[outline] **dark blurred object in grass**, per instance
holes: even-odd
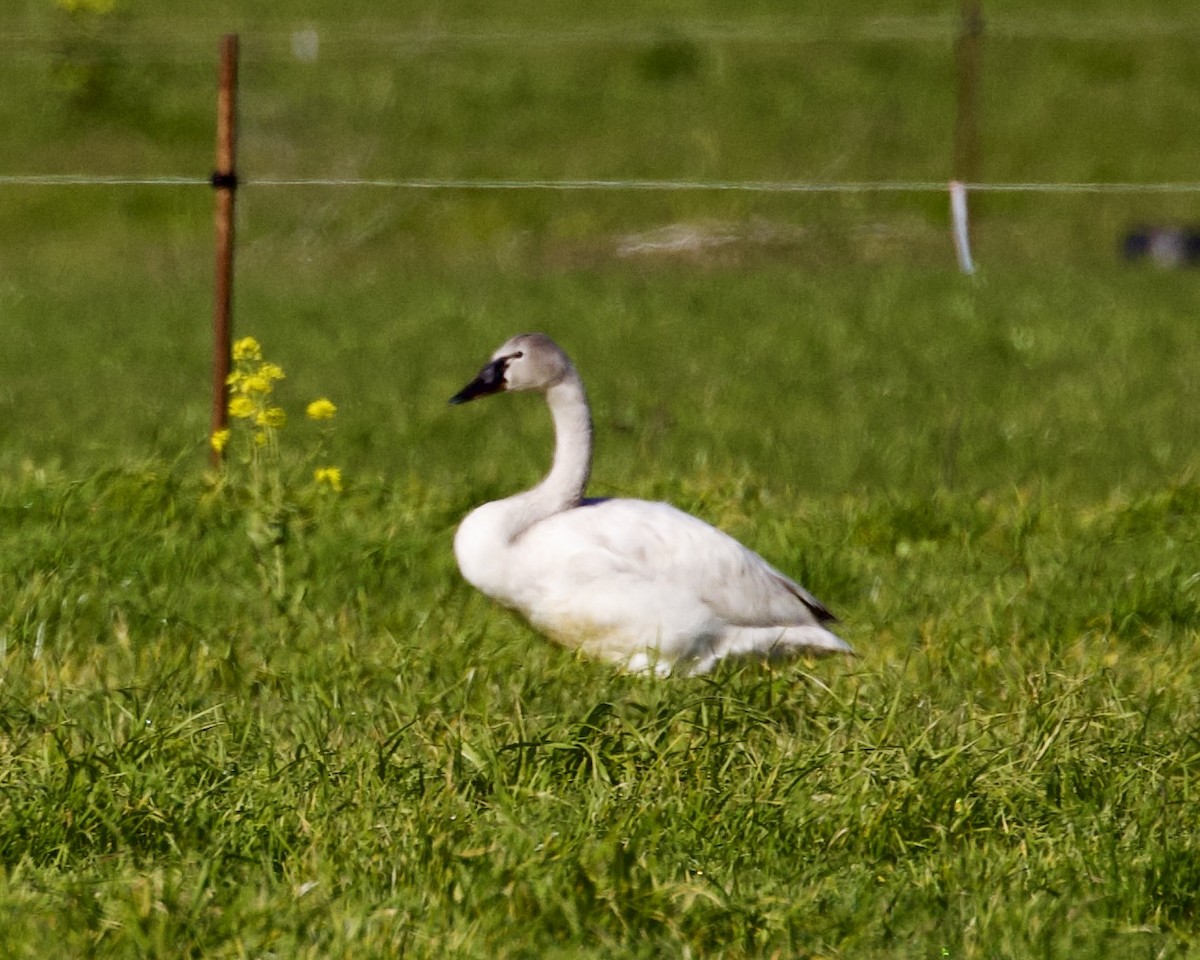
[[[1200,264],[1200,226],[1180,227],[1150,226],[1140,226],[1130,230],[1123,240],[1123,254],[1125,259],[1133,261],[1147,259],[1158,267],[1173,268]]]

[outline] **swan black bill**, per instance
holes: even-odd
[[[449,400],[450,405],[459,405],[480,397],[503,391],[505,387],[504,373],[509,358],[500,358],[485,366],[475,378]]]

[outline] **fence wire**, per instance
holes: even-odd
[[[239,186],[281,188],[360,188],[428,191],[663,192],[740,192],[770,194],[873,193],[925,193],[946,192],[950,187],[947,181],[748,181],[640,179],[572,179],[550,180],[484,179],[334,178],[330,177],[290,178],[265,176],[239,179]],[[1200,194],[1200,182],[980,182],[962,184],[965,191],[976,193],[1085,194]],[[0,175],[0,187],[29,186],[63,187],[70,186],[212,186],[211,177],[181,176],[97,176],[81,174],[33,174],[29,175]]]
[[[300,18],[293,24],[246,25],[243,33],[253,55],[289,58],[296,33],[308,31],[318,35],[321,53],[333,50],[343,57],[357,49],[409,51],[427,48],[516,46],[528,49],[591,46],[646,46],[674,39],[710,44],[801,45],[814,43],[943,42],[953,40],[964,28],[961,16],[919,15],[845,19],[812,17],[727,20],[678,19],[655,23],[595,23],[566,26],[551,22],[535,25],[466,20],[450,26],[428,25],[396,28],[394,22],[335,25]],[[1200,36],[1200,16],[1180,17],[1137,16],[1085,18],[1064,16],[1024,17],[984,15],[982,31],[991,38],[1116,43],[1150,40],[1193,40]],[[137,57],[139,51],[156,59],[175,49],[211,49],[213,38],[231,29],[229,23],[193,21],[183,33],[176,23],[146,18],[103,33],[105,42]],[[19,56],[52,53],[61,38],[44,30],[0,30],[0,46]]]

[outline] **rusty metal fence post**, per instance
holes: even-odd
[[[234,218],[237,181],[236,166],[238,35],[228,34],[221,39],[217,120],[216,161],[212,179],[215,197],[215,266],[213,332],[213,365],[211,437],[228,427],[228,380],[231,358],[231,323],[235,226]],[[219,466],[223,455],[215,444],[210,447],[213,467]]]

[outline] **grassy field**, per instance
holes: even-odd
[[[280,612],[261,594],[240,513],[190,474],[156,466],[107,471],[72,484],[28,478],[3,489],[5,619],[0,941],[6,956],[74,955],[503,956],[1190,956],[1200,883],[1195,814],[1197,647],[1196,519],[1200,490],[1184,484],[1080,507],[1013,490],[982,497],[861,496],[819,500],[741,481],[701,487],[680,475],[676,500],[745,536],[835,602],[863,658],[778,671],[736,667],[698,681],[625,679],[552,648],[458,582],[449,553],[450,528],[479,487],[359,486],[334,504],[310,504],[288,552],[289,605]]]
[[[246,187],[240,200],[236,324],[282,366],[279,496],[258,494],[237,452],[223,476],[206,471],[212,198],[196,187],[0,187],[0,957],[1200,957],[1200,336],[1200,274],[1120,263],[1115,249],[1129,224],[1200,217],[1197,195],[981,198],[974,279],[954,272],[941,196],[439,194]],[[720,4],[582,5],[431,6],[384,15],[376,3],[346,0],[337,22],[311,4],[243,2],[172,14],[133,0],[91,18],[24,0],[0,11],[1,173],[208,174],[216,34],[242,30],[244,175],[942,180],[949,176],[953,21],[939,3],[897,5],[945,37],[854,40],[878,13],[851,3],[837,20],[761,0],[743,14],[757,33],[818,32],[823,40],[721,42],[704,31],[729,20]],[[461,582],[449,547],[457,521],[474,505],[536,481],[550,458],[550,423],[536,399],[516,396],[452,409],[445,402],[509,334],[544,329],[570,350],[589,386],[599,436],[593,492],[669,500],[740,537],[831,605],[860,657],[775,668],[733,664],[704,679],[627,678],[554,647]],[[1034,38],[998,29],[985,61],[984,170],[994,180],[1193,180],[1198,96],[1191,7],[1162,2],[1129,19],[1119,4],[1007,5],[1004,16],[1047,26]],[[291,56],[291,32],[313,27],[322,39],[315,63]],[[339,405],[328,438],[302,412],[319,395]],[[648,253],[681,227],[718,242]],[[342,493],[313,484],[313,465],[341,467]],[[535,42],[580,27],[618,40]],[[468,41],[483,26],[514,32],[510,44]],[[413,44],[412,30],[445,31],[461,39]]]

